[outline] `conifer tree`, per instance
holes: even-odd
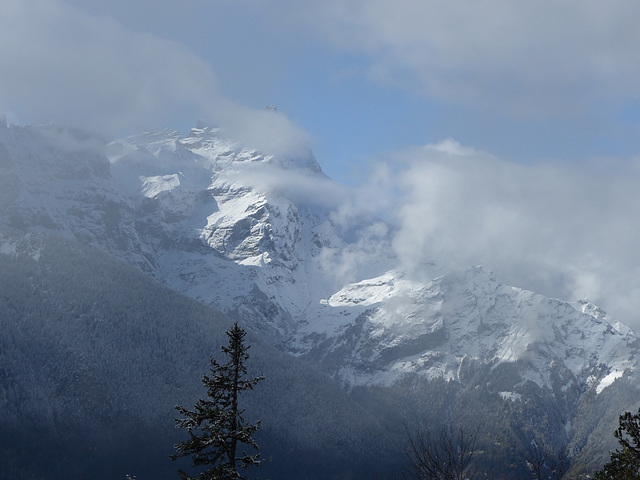
[[[627,412],[619,417],[619,426],[614,434],[620,444],[621,448],[610,454],[610,461],[593,477],[597,480],[640,480],[640,408],[638,413],[634,414]]]
[[[258,448],[252,436],[259,428],[259,421],[255,424],[248,424],[243,417],[244,410],[239,407],[239,392],[251,389],[265,377],[247,378],[246,362],[249,357],[247,351],[250,347],[244,344],[245,331],[236,323],[226,333],[229,338],[229,344],[221,348],[227,359],[222,365],[212,358],[210,374],[203,377],[203,382],[207,389],[208,399],[199,399],[192,411],[180,406],[175,407],[182,417],[175,419],[177,428],[186,428],[190,438],[175,445],[177,453],[171,456],[172,460],[185,456],[191,456],[194,466],[208,467],[196,476],[191,476],[182,470],[178,470],[183,480],[249,480],[238,471],[260,464],[259,453],[249,454],[245,451],[239,452],[239,444],[251,446],[257,452]]]

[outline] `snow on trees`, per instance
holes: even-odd
[[[212,357],[210,374],[204,376],[202,381],[207,389],[208,399],[199,399],[192,410],[179,406],[175,407],[182,417],[175,419],[177,428],[185,428],[190,438],[175,445],[177,453],[171,456],[172,460],[186,456],[191,456],[194,467],[206,466],[207,468],[195,476],[191,476],[182,470],[178,470],[183,480],[248,480],[240,472],[246,469],[258,465],[263,461],[259,458],[259,453],[249,454],[243,450],[239,454],[239,444],[247,445],[257,451],[258,447],[253,439],[253,435],[259,428],[260,421],[252,425],[243,418],[244,409],[239,408],[238,396],[241,391],[250,390],[265,377],[247,378],[246,362],[249,357],[247,351],[250,347],[244,344],[245,331],[236,323],[226,333],[229,338],[229,344],[221,348],[227,359],[222,365]]]

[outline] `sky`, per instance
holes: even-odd
[[[360,200],[349,203],[355,216],[360,209],[379,210],[397,225],[393,248],[407,270],[428,277],[452,269],[482,263],[509,283],[567,300],[588,297],[625,322],[640,328],[640,259],[637,250],[640,239],[636,210],[639,204],[640,154],[640,3],[634,0],[518,0],[393,0],[3,0],[0,4],[0,109],[10,123],[59,123],[82,126],[112,138],[143,130],[178,129],[184,134],[199,120],[219,124],[266,151],[295,154],[310,146],[326,174],[349,187]],[[262,108],[274,103],[279,113],[266,113]]]

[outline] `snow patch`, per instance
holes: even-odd
[[[502,392],[498,392],[502,399],[505,400],[514,401],[518,400],[518,401],[522,399],[522,395],[521,394],[509,391],[500,391]]]
[[[624,375],[624,371],[616,370],[614,369],[600,381],[596,388],[596,393],[599,394],[607,387],[614,383],[615,380],[622,377]]]
[[[141,176],[139,177],[142,184],[142,194],[148,198],[156,198],[161,192],[170,191],[180,186],[180,181],[179,174],[172,174],[168,175],[145,177]]]

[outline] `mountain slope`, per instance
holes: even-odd
[[[151,269],[148,255],[141,244],[135,226],[133,205],[124,198],[111,177],[109,163],[106,158],[104,141],[81,131],[51,127],[0,127],[0,224],[37,231],[47,231],[105,251],[137,265],[146,272]]]
[[[489,365],[494,368],[501,364],[514,363],[523,365],[520,383],[531,381],[542,387],[552,385],[550,365],[559,364],[580,384],[592,384],[598,394],[626,371],[635,369],[638,340],[634,333],[624,326],[613,327],[605,313],[585,301],[573,304],[549,298],[501,283],[488,271],[480,266],[465,271],[448,274],[425,284],[412,281],[395,272],[346,286],[319,305],[317,317],[326,319],[322,343],[335,342],[317,352],[318,334],[317,325],[298,330],[298,355],[313,357],[321,362],[329,359],[316,357],[320,355],[335,356],[341,344],[349,343],[353,345],[343,358],[330,360],[340,366],[335,374],[349,385],[368,384],[392,385],[404,375],[415,373],[430,380],[437,378],[462,381],[464,376],[463,366],[473,362]]]
[[[391,247],[393,229],[371,215],[345,221],[340,209],[346,193],[325,177],[311,153],[300,157],[270,156],[235,142],[222,129],[200,126],[184,138],[172,131],[137,135],[108,144],[80,132],[53,128],[15,127],[0,129],[0,224],[7,240],[0,244],[0,253],[14,256],[29,245],[31,236],[42,232],[77,241],[131,264],[171,289],[241,320],[267,345],[300,358],[290,365],[313,364],[325,373],[322,381],[334,388],[339,385],[357,424],[355,437],[382,425],[391,444],[403,437],[402,422],[429,427],[483,420],[483,447],[502,445],[499,455],[484,458],[490,467],[516,465],[511,473],[493,471],[494,478],[510,478],[525,471],[523,453],[534,439],[558,449],[569,447],[575,462],[594,466],[606,456],[605,433],[614,429],[617,415],[635,404],[638,344],[635,334],[586,301],[567,303],[500,283],[486,268],[474,267],[421,283],[399,272]],[[146,353],[130,360],[134,364],[156,358],[152,345],[168,341],[151,332],[179,330],[192,321],[174,318],[148,328]],[[298,387],[311,411],[327,399],[312,399],[316,381],[307,377]],[[28,312],[28,291],[50,291],[40,285],[30,285],[12,302]],[[87,282],[96,286],[103,282],[98,272],[86,272]],[[77,302],[59,291],[48,305],[56,311],[59,294],[71,305]],[[276,388],[289,392],[288,380],[271,371],[279,380]],[[93,340],[84,334],[77,336],[84,353]],[[278,408],[274,423],[283,422],[285,409]],[[284,429],[287,438],[295,438],[296,429]],[[29,357],[22,363],[38,365],[38,359]],[[6,339],[18,335],[16,329],[5,332]],[[40,406],[51,392],[36,397]],[[117,318],[122,313],[107,313],[104,319]]]
[[[219,129],[204,126],[193,130],[182,140],[175,131],[138,135],[111,143],[108,149],[114,179],[130,202],[138,207],[136,221],[138,234],[146,245],[153,249],[157,265],[156,278],[180,292],[239,315],[255,329],[270,335],[274,342],[282,343],[306,317],[306,311],[342,285],[329,264],[338,264],[353,249],[362,250],[364,228],[376,220],[364,219],[352,228],[357,234],[346,239],[331,218],[331,206],[335,205],[335,199],[308,197],[308,189],[336,190],[322,172],[312,155],[299,159],[274,157],[240,146]],[[380,257],[377,252],[368,258],[368,270],[389,262],[389,258]]]
[[[428,426],[442,424],[476,426],[480,429],[480,446],[493,454],[479,460],[483,470],[498,478],[515,478],[527,474],[523,459],[532,441],[553,451],[567,449],[576,468],[598,469],[614,445],[612,434],[620,412],[637,409],[637,356],[639,343],[635,334],[623,325],[613,326],[605,313],[586,301],[567,303],[503,284],[483,267],[473,267],[466,271],[451,273],[426,284],[409,280],[397,271],[349,285],[321,303],[316,316],[324,320],[323,327],[306,325],[297,331],[294,353],[321,366],[353,394],[381,411],[399,409],[410,424]],[[508,465],[515,466],[513,471],[505,470]],[[495,452],[494,444],[503,446]]]
[[[191,405],[206,393],[200,381],[208,366],[208,359],[220,353],[219,346],[227,342],[223,331],[232,321],[221,313],[158,285],[137,271],[98,252],[54,237],[3,229],[0,236],[0,255],[0,443],[0,478],[124,478],[126,473],[143,478],[173,478],[179,466],[168,460],[173,445],[184,432],[175,430],[173,404]],[[381,424],[317,370],[270,347],[254,335],[249,335],[250,355],[248,365],[253,373],[264,373],[267,379],[243,400],[249,418],[262,418],[262,428],[258,438],[262,454],[270,460],[260,474],[281,478],[289,474],[296,478],[326,478],[339,470],[348,478],[361,478],[368,462],[371,468],[385,468],[392,459],[374,460],[372,452],[388,450],[398,439],[390,439]],[[326,464],[306,463],[306,456],[325,458]]]

